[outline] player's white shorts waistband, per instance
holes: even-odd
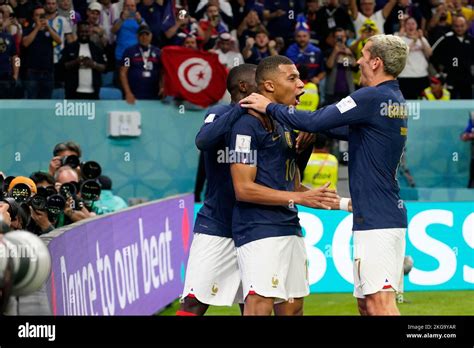
[[[389,229],[378,229],[359,231],[353,231],[354,259],[353,265],[354,279],[354,296],[358,298],[365,298],[365,296],[376,293],[380,291],[388,291],[403,292],[403,265],[405,253],[405,242],[406,228],[391,228]]]
[[[257,294],[261,296],[275,298],[277,302],[286,301],[292,298],[300,298],[309,295],[308,267],[305,243],[303,237],[293,236],[271,237],[254,241],[237,248],[237,253],[239,265],[241,272],[244,299],[250,294]]]
[[[190,296],[205,304],[217,306],[230,306],[236,303],[243,303],[240,277],[235,246],[232,239],[223,237],[210,235],[195,232],[191,246],[185,278],[185,283],[183,293],[181,299]]]

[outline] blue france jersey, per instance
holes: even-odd
[[[296,170],[295,134],[292,129],[286,127],[275,121],[275,128],[274,132],[268,132],[256,117],[247,114],[242,116],[234,125],[232,129],[229,149],[235,151],[235,163],[241,163],[256,166],[257,170],[255,182],[273,189],[283,191],[294,191]],[[233,211],[232,229],[235,245],[238,247],[250,242],[263,238],[293,235],[302,236],[296,207],[263,205],[237,201]]]
[[[232,220],[232,212],[235,201],[235,196],[232,183],[229,164],[225,156],[226,140],[233,124],[245,111],[238,105],[217,105],[208,110],[204,124],[197,135],[196,140],[196,145],[203,153],[207,184],[206,196],[203,205],[197,215],[194,228],[194,232],[223,237],[232,238],[231,224]]]
[[[347,126],[349,146],[349,182],[354,216],[353,230],[364,230],[390,228],[407,228],[407,214],[405,206],[399,196],[399,187],[396,177],[398,167],[405,145],[407,134],[407,107],[396,80],[390,80],[373,87],[361,88],[339,102],[311,113],[293,110],[285,106],[272,103],[267,108],[267,112],[280,121],[302,131],[317,132],[343,126]]]

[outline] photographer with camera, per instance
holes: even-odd
[[[27,230],[37,235],[47,233],[53,230],[57,221],[57,214],[55,214],[55,210],[53,203],[54,199],[48,198],[56,194],[56,191],[54,187],[54,179],[50,174],[43,172],[36,172],[30,175],[30,179],[32,179],[36,185],[37,189],[37,193],[31,200],[29,206],[31,218],[28,225]],[[58,207],[56,211],[60,211]]]
[[[82,154],[81,150],[80,145],[72,141],[68,141],[57,144],[54,148],[53,153],[53,157],[50,162],[48,171],[51,176],[54,176],[56,171],[62,166],[66,164],[75,169],[80,165],[79,158]]]
[[[22,66],[25,70],[25,80],[26,94],[28,99],[51,99],[54,82],[54,45],[61,45],[62,42],[60,37],[55,30],[50,27],[46,18],[45,9],[41,6],[37,6],[33,12],[33,25],[25,29],[22,44],[24,49],[22,52]]]
[[[335,38],[335,44],[326,62],[327,71],[326,86],[326,103],[331,104],[340,100],[351,93],[355,90],[352,73],[357,70],[357,64],[352,52],[346,44],[347,40],[346,31],[342,28],[337,28],[331,33]]]
[[[73,223],[93,216],[84,206],[83,202],[77,194],[77,183],[79,183],[79,178],[77,171],[68,166],[61,166],[56,172],[54,177],[55,179],[55,187],[57,191],[65,200],[64,210],[58,217],[57,227],[59,227]]]

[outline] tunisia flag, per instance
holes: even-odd
[[[162,64],[164,72],[164,94],[169,96],[180,97],[194,104],[205,107],[217,102],[223,97],[226,87],[227,69],[219,62],[218,55],[213,53],[195,50],[178,46],[167,46],[162,49],[161,56]]]

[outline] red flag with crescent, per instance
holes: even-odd
[[[200,51],[195,50],[178,46],[167,46],[162,49],[161,56],[162,64],[164,72],[164,95],[170,96],[179,97],[199,106],[206,107],[219,101],[224,95],[226,88],[227,69],[219,62],[218,55],[210,52]]]

